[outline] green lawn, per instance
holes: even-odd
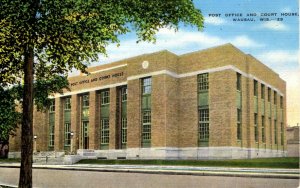
[[[265,168],[299,168],[299,158],[295,157],[287,157],[283,158],[270,158],[248,159],[243,159],[221,160],[114,160],[92,159],[85,159],[78,162],[77,164],[105,164],[112,165],[116,164],[131,165],[139,165],[137,164],[146,165],[171,165],[194,166],[204,166],[217,167],[215,166],[222,167],[242,167]]]
[[[0,158],[0,163],[12,163],[19,162],[22,160],[18,159],[4,159]]]

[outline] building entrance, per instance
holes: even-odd
[[[83,121],[82,123],[81,134],[82,132],[81,139],[81,148],[84,149],[89,149],[89,122],[87,121]]]

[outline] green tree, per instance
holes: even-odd
[[[0,99],[1,97],[0,104],[0,153],[1,151],[0,157],[2,157],[6,158],[7,156],[7,151],[3,151],[5,150],[2,148],[8,147],[9,136],[11,135],[15,135],[16,128],[17,128],[20,122],[21,118],[21,113],[19,113],[16,109],[15,99],[14,94],[12,90],[4,90],[1,86],[0,88]]]
[[[0,152],[4,146],[8,146],[8,142],[10,134],[14,137],[16,129],[21,122],[22,114],[21,112],[22,106],[18,105],[22,101],[23,85],[15,85],[8,88],[4,88],[0,86],[0,99],[1,97],[0,106],[0,145],[1,143]],[[45,111],[49,107],[51,99],[49,99],[49,95],[53,93],[62,93],[64,88],[68,89],[69,84],[67,78],[63,76],[54,75],[49,79],[37,80],[34,84],[34,103],[36,106],[37,110],[41,111]]]
[[[97,60],[99,54],[106,54],[106,48],[109,43],[119,43],[118,36],[126,33],[132,30],[136,31],[138,41],[155,41],[155,33],[161,28],[167,27],[177,29],[180,23],[193,25],[200,29],[203,27],[203,19],[200,10],[196,9],[192,0],[153,0],[149,1],[139,0],[31,0],[2,0],[0,3],[0,83],[6,84],[19,82],[18,77],[23,76],[24,85],[23,100],[22,138],[21,162],[19,187],[32,187],[32,131],[33,109],[33,84],[34,76],[38,79],[41,77],[46,77],[54,73],[66,75],[69,69],[75,68],[84,72],[89,62]]]

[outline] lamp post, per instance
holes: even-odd
[[[37,139],[37,135],[35,135],[33,136],[34,142],[34,152],[37,152],[37,145],[36,141]]]
[[[70,138],[70,140],[71,144],[70,142],[70,147],[71,149],[70,150],[71,154],[73,150],[72,146],[74,133],[73,132],[72,130],[70,133],[71,140]]]

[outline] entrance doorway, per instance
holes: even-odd
[[[82,149],[89,149],[89,121],[83,121],[82,124],[81,132],[82,134],[81,138],[82,142],[81,143]]]

